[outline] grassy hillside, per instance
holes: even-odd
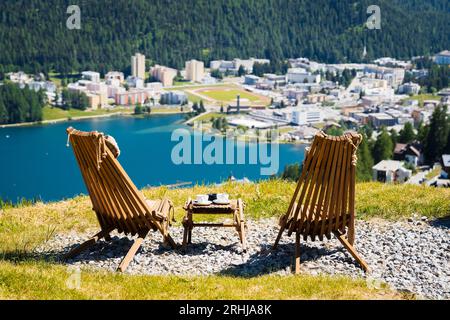
[[[4,206],[0,212],[0,285],[0,298],[104,298],[147,298],[151,299],[168,298],[188,299],[193,298],[228,298],[307,299],[311,298],[328,299],[387,298],[405,298],[386,289],[370,289],[364,281],[347,278],[301,276],[288,279],[279,277],[267,276],[246,279],[221,276],[214,276],[203,278],[140,276],[131,276],[90,271],[83,272],[83,289],[77,291],[69,290],[63,285],[67,275],[66,268],[56,263],[37,261],[31,254],[35,247],[50,238],[55,234],[76,231],[82,232],[98,228],[95,216],[91,210],[91,205],[88,197],[80,196],[73,199],[52,203],[23,204],[16,207]],[[357,184],[356,203],[358,219],[384,218],[392,220],[405,219],[416,213],[431,218],[438,218],[450,215],[450,190],[410,185],[387,185],[376,183]],[[246,217],[253,219],[277,217],[285,211],[295,187],[294,183],[278,180],[272,180],[255,184],[241,185],[226,184],[222,187],[198,186],[184,189],[170,190],[164,187],[151,188],[142,190],[147,198],[170,197],[176,206],[176,217],[179,224],[184,213],[182,207],[186,198],[200,193],[226,191],[233,197],[241,197],[246,203]],[[107,292],[99,289],[100,282],[103,287],[112,288]]]
[[[239,278],[224,276],[192,277],[162,276],[132,276],[115,273],[97,272],[83,272],[81,276],[81,288],[76,290],[68,288],[65,283],[69,275],[64,267],[41,262],[30,262],[14,264],[0,261],[0,299],[188,299],[334,299],[393,299],[408,298],[408,296],[395,293],[386,288],[375,289],[367,287],[366,281],[360,280],[353,280],[347,277],[311,276],[304,275],[283,277],[279,276],[263,276],[251,278]]]

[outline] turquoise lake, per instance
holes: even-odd
[[[0,199],[16,202],[21,198],[48,201],[60,200],[87,193],[83,180],[71,148],[66,147],[66,128],[72,126],[77,129],[87,131],[96,130],[113,136],[117,141],[121,150],[119,161],[138,188],[149,186],[169,185],[185,182],[196,184],[209,184],[223,182],[231,175],[239,179],[246,177],[253,181],[270,178],[261,174],[261,167],[268,167],[264,162],[249,160],[250,149],[259,147],[255,144],[247,144],[241,143],[234,146],[235,157],[239,153],[247,155],[244,164],[208,164],[174,164],[171,157],[173,148],[180,142],[171,140],[173,130],[190,128],[182,124],[184,119],[183,115],[154,115],[146,118],[124,117],[94,119],[24,127],[0,128]],[[282,172],[285,165],[303,161],[304,145],[280,144],[279,149],[278,172]],[[226,142],[224,142],[224,152],[234,152],[226,148]],[[203,142],[203,146],[207,146],[210,142]]]

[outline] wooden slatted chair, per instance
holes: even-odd
[[[296,235],[295,268],[295,274],[300,272],[300,236],[306,241],[309,236],[313,242],[317,237],[321,242],[324,236],[330,240],[332,232],[366,272],[370,269],[353,247],[355,235],[355,172],[357,160],[356,156],[357,148],[362,140],[362,136],[355,133],[349,133],[339,137],[329,136],[320,131],[315,137],[305,157],[302,172],[286,214],[280,218],[280,229],[273,247],[275,250],[284,231],[287,230],[290,237],[294,231]]]
[[[159,230],[163,236],[165,242],[169,243],[172,248],[176,248],[176,244],[171,237],[168,230],[170,223],[170,211],[174,209],[171,201],[167,199],[152,201],[146,200],[130,179],[105,142],[105,137],[102,133],[94,132],[84,132],[76,130],[70,127],[67,131],[76,159],[78,163],[99,223],[101,231],[79,246],[73,249],[65,255],[66,259],[75,256],[101,239],[110,240],[110,232],[115,230],[126,235],[138,236],[119,266],[118,271],[124,271],[127,267],[138,250],[150,230]]]

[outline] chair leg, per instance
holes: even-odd
[[[354,220],[350,221],[350,223],[348,228],[347,237],[348,241],[352,246],[354,245],[355,237],[354,224]]]
[[[300,272],[300,234],[297,230],[296,235],[296,240],[295,257],[295,274],[299,274]]]
[[[344,235],[337,231],[333,232],[338,239],[353,257],[361,266],[364,271],[366,272],[370,272],[370,269],[366,262],[360,257],[353,246],[344,236]]]
[[[164,241],[168,243],[172,248],[172,249],[176,249],[177,247],[177,245],[173,239],[168,232],[166,236],[164,236]]]
[[[86,241],[78,246],[74,248],[67,253],[63,256],[64,259],[68,259],[76,256],[99,241],[101,239],[107,236],[109,236],[109,232],[104,231],[102,230]]]
[[[283,218],[282,221],[279,232],[276,239],[274,244],[272,248],[272,250],[276,250],[279,242],[285,229],[286,223],[286,219],[288,218]]]
[[[124,272],[135,255],[138,250],[142,244],[144,239],[148,233],[150,231],[146,231],[139,235],[140,236],[136,239],[126,255],[121,262],[117,270],[117,271]]]

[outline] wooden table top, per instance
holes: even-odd
[[[192,200],[191,201],[188,205],[187,209],[191,211],[193,213],[228,213],[233,212],[238,208],[237,201],[238,200],[231,199],[229,204],[217,204],[213,203],[209,205],[198,205],[194,204]]]

